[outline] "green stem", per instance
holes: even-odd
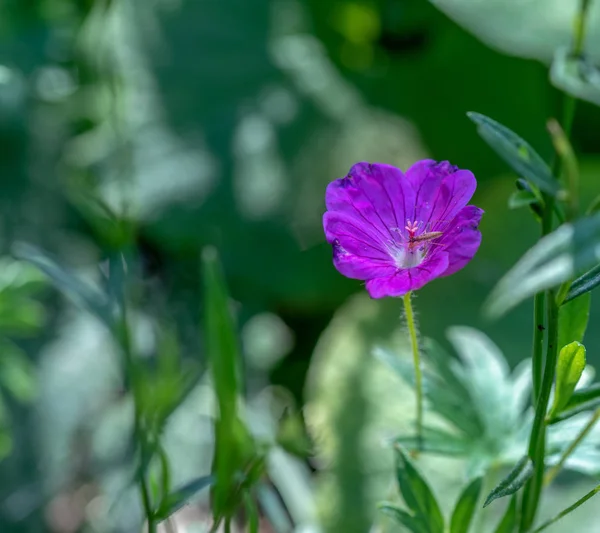
[[[572,441],[568,448],[564,451],[557,464],[553,466],[553,468],[548,471],[544,479],[544,485],[549,485],[560,471],[566,461],[589,433],[600,418],[600,409],[597,409],[591,418],[578,435],[575,440]]]
[[[534,522],[539,502],[543,481],[545,462],[545,449],[546,417],[551,390],[554,380],[558,351],[557,347],[558,333],[558,310],[553,291],[549,291],[546,298],[546,303],[548,315],[548,342],[544,372],[530,437],[528,455],[534,465],[534,475],[528,484],[524,496],[522,517],[520,531],[524,532],[529,530]]]
[[[156,533],[157,529],[149,491],[147,484],[145,468],[148,444],[142,421],[142,413],[140,407],[140,384],[132,347],[127,316],[127,304],[124,287],[124,281],[122,277],[119,278],[117,295],[120,309],[120,319],[116,325],[117,336],[125,359],[125,367],[131,386],[134,405],[134,438],[139,448],[140,464],[137,477],[144,511],[148,525],[148,533]],[[124,259],[121,254],[117,254],[116,258],[113,258],[110,267],[111,275],[115,276],[122,271]]]
[[[553,290],[544,295],[536,295],[534,303],[533,385],[536,411],[529,442],[528,454],[534,464],[535,470],[534,475],[525,488],[523,496],[521,521],[519,531],[523,533],[529,530],[534,522],[543,486],[546,426],[545,419],[551,390],[555,375],[557,354],[558,318],[558,308]],[[572,51],[575,55],[581,55],[584,43],[586,19],[591,0],[581,0],[580,8],[575,20],[574,35]],[[562,126],[566,139],[569,139],[575,114],[576,99],[569,95],[565,95]],[[553,220],[554,198],[544,194],[545,201],[542,222],[542,236],[552,232]],[[543,317],[544,298],[548,323],[547,353],[540,387],[540,373],[542,365],[543,333],[538,327],[540,324],[538,320]],[[553,175],[558,178],[560,172],[560,159],[555,156],[552,167]]]
[[[538,292],[534,298],[534,329],[533,336],[532,359],[533,398],[533,405],[536,405],[539,397],[543,372],[543,354],[545,323],[544,315],[545,307],[545,292]]]
[[[224,533],[231,533],[231,519],[232,518],[228,517],[225,519],[224,528]]]
[[[579,507],[587,501],[600,491],[600,485],[598,485],[584,496],[573,504],[562,511],[554,517],[535,529],[532,533],[539,533]]]
[[[416,404],[416,421],[417,441],[418,449],[422,449],[423,414],[422,373],[419,352],[417,333],[414,314],[411,301],[412,292],[407,292],[403,298],[407,322],[411,344],[415,374]]]

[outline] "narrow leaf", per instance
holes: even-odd
[[[168,495],[164,498],[155,514],[155,520],[165,520],[185,505],[203,490],[213,484],[214,480],[213,476],[205,476],[193,480]]]
[[[427,483],[408,458],[401,448],[396,446],[396,456],[397,466],[396,471],[398,484],[403,498],[406,504],[416,517],[424,522],[427,526],[428,533],[443,533],[444,529],[444,520],[437,501]]]
[[[582,412],[593,410],[600,406],[600,383],[596,383],[588,387],[580,389],[574,391],[569,401],[562,411],[549,417],[548,424],[555,424],[572,417]]]
[[[514,191],[509,197],[508,201],[508,205],[509,209],[516,209],[534,204],[538,201],[533,193],[523,190],[518,191]]]
[[[464,490],[460,496],[455,507],[451,518],[450,533],[468,533],[475,512],[482,488],[482,478],[478,477],[471,482]]]
[[[477,125],[479,134],[496,153],[519,175],[525,178],[545,192],[554,196],[558,193],[560,187],[558,182],[554,179],[548,166],[532,147],[524,140],[512,131],[489,117],[475,112],[470,112],[466,115]]]
[[[217,516],[229,516],[231,511],[230,506],[235,505],[230,496],[235,491],[236,473],[243,470],[251,443],[247,430],[239,419],[237,407],[240,390],[240,356],[238,342],[229,306],[228,296],[224,278],[216,250],[210,248],[203,250],[202,259],[203,264],[205,351],[211,372],[220,414],[215,422],[215,450],[212,471],[217,479],[212,493],[213,512]]]
[[[569,514],[585,503],[599,492],[600,492],[600,484],[593,489],[587,493],[573,504],[565,509],[549,520],[544,523],[533,531],[533,533],[539,533]]]
[[[600,284],[600,265],[596,266],[573,281],[567,294],[563,302],[563,305],[581,295],[591,291]]]
[[[559,321],[558,348],[560,349],[573,341],[582,342],[585,334],[588,323],[591,303],[591,295],[587,293],[578,298],[569,302],[559,307]]]
[[[514,533],[516,529],[517,523],[517,501],[516,496],[513,496],[510,501],[504,514],[494,533]]]
[[[426,526],[421,520],[392,504],[387,503],[383,503],[378,506],[382,512],[413,533],[430,533]]]
[[[248,522],[248,533],[259,533],[259,514],[257,506],[251,495],[247,492],[245,492],[244,497],[245,508]]]
[[[559,354],[556,373],[556,382],[554,400],[550,417],[554,414],[558,413],[563,410],[568,403],[583,372],[586,362],[586,351],[584,346],[578,342],[572,342],[561,349]]]
[[[417,450],[422,452],[442,455],[447,456],[467,456],[472,446],[472,442],[466,437],[456,435],[440,429],[424,426],[420,437],[416,435],[402,435],[394,439],[394,443],[399,445],[408,450]]]
[[[28,262],[34,265],[48,277],[57,289],[79,306],[89,311],[107,325],[112,326],[112,308],[106,296],[97,289],[82,280],[77,276],[61,266],[40,249],[31,245],[23,243],[13,245],[13,255],[17,258]]]
[[[486,499],[483,507],[487,507],[490,503],[499,498],[511,495],[518,491],[531,477],[534,472],[533,462],[526,456],[519,461],[513,469],[491,492]]]
[[[490,295],[485,305],[485,311],[491,318],[498,318],[523,301],[540,291],[554,287],[565,281],[572,279],[581,272],[597,264],[600,258],[600,214],[595,214],[571,224],[564,224],[553,232],[538,241],[498,283]]]

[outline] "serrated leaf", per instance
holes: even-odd
[[[404,510],[390,503],[383,503],[378,506],[382,512],[413,533],[429,533],[429,531],[424,523],[419,519],[413,516]]]
[[[438,413],[457,428],[474,437],[481,435],[483,429],[476,414],[470,410],[470,404],[465,402],[464,396],[459,392],[447,386],[436,376],[424,369],[422,373],[423,383],[423,392],[425,397],[431,404],[431,409]],[[407,383],[413,387],[415,386],[414,365],[382,347],[376,347],[373,351],[373,355],[397,374]]]
[[[563,302],[563,305],[579,296],[591,291],[600,284],[600,265],[596,266],[573,281]]]
[[[394,439],[395,443],[410,451],[414,450],[419,451],[447,456],[464,456],[468,454],[473,442],[463,437],[435,428],[424,426],[420,437],[416,435],[412,435],[400,436]]]
[[[26,261],[37,267],[47,276],[57,289],[79,306],[89,311],[106,324],[112,327],[112,307],[106,296],[91,285],[85,282],[65,268],[60,265],[39,248],[25,243],[19,243],[13,246],[13,253],[16,258]]]
[[[477,125],[479,134],[498,155],[519,175],[528,180],[545,192],[553,196],[557,194],[560,189],[559,184],[553,177],[549,168],[543,160],[528,143],[512,131],[489,117],[475,112],[470,112],[466,115]]]
[[[483,507],[486,507],[496,499],[514,494],[531,478],[534,472],[534,467],[533,463],[529,457],[525,456],[519,461],[511,471],[490,493],[487,497]]]
[[[554,287],[573,278],[581,272],[597,264],[600,259],[600,213],[582,219],[572,224],[564,224],[553,232],[539,240],[496,285],[485,304],[485,311],[491,318],[498,318],[517,305],[540,291]]]
[[[513,496],[510,501],[505,512],[494,533],[514,533],[516,529],[517,523],[517,501],[516,496]]]
[[[443,533],[444,529],[444,520],[436,499],[427,483],[400,447],[396,446],[396,471],[397,479],[400,491],[405,502],[416,518],[424,522],[429,533]]]
[[[462,362],[463,381],[469,392],[470,401],[477,413],[477,418],[482,421],[485,434],[489,442],[500,442],[502,437],[514,430],[517,424],[516,412],[513,408],[512,395],[512,389],[509,372],[509,367],[500,349],[483,333],[473,328],[456,326],[448,329],[447,336],[454,347]]]
[[[196,496],[204,489],[212,485],[214,481],[214,476],[203,476],[187,483],[178,489],[169,494],[161,503],[155,514],[155,520],[165,520],[180,509]]]
[[[587,101],[596,105],[600,106],[600,70],[591,62],[583,57],[574,56],[569,47],[561,47],[556,50],[550,70],[550,79],[552,84],[556,87],[578,99]]]
[[[475,512],[482,488],[482,477],[477,477],[464,489],[456,504],[451,518],[450,529],[450,533],[468,533]]]
[[[588,323],[591,303],[591,295],[587,293],[578,298],[560,306],[559,311],[559,322],[558,345],[559,349],[574,341],[582,342],[585,334]]]
[[[568,403],[583,372],[586,362],[586,351],[584,346],[578,342],[572,342],[561,349],[558,358],[556,373],[556,382],[553,406],[552,406],[550,418],[555,414],[561,412]]]

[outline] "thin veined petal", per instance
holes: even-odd
[[[392,275],[396,269],[389,261],[384,261],[377,259],[355,255],[349,252],[337,241],[332,243],[333,249],[333,260],[335,268],[342,274],[347,277],[354,279],[366,280],[378,277],[383,277]]]
[[[332,182],[328,187],[326,193],[326,205],[328,211],[341,213],[355,218],[365,224],[373,226],[381,234],[382,238],[394,238],[392,232],[395,228],[404,227],[407,219],[414,219],[414,191],[400,170],[389,165],[374,163],[373,164],[362,162],[354,165],[346,177]]]
[[[429,221],[431,217],[431,213],[436,203],[436,198],[443,180],[449,175],[457,171],[459,169],[446,161],[439,163],[433,160],[428,159],[417,162],[410,167],[405,174],[412,187],[415,192],[415,219],[422,221]]]
[[[467,170],[458,170],[444,178],[434,199],[434,206],[429,215],[427,222],[431,222],[430,231],[435,231],[437,227],[445,227],[471,199],[475,191],[477,183],[473,174]]]
[[[436,250],[419,265],[409,269],[398,269],[395,274],[387,277],[380,277],[368,280],[366,284],[367,290],[372,298],[395,297],[402,296],[408,292],[420,289],[430,281],[442,275],[448,267],[449,258],[447,251]]]
[[[455,218],[452,223],[451,229],[439,239],[439,243],[449,255],[449,267],[441,276],[448,276],[462,269],[475,255],[481,243],[481,232],[477,229],[483,214],[483,210],[475,206],[470,205],[463,208]]]
[[[323,217],[323,221],[326,238],[330,244],[337,243],[341,245],[346,251],[354,255],[370,258],[383,261],[390,260],[390,256],[388,252],[386,243],[381,235],[379,235],[373,227],[365,224],[361,224],[359,220],[334,212],[326,212]],[[390,239],[388,234],[387,243]]]

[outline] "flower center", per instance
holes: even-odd
[[[429,232],[423,231],[424,227],[423,223],[419,221],[413,221],[407,220],[406,225],[403,229],[399,228],[393,228],[398,234],[398,239],[394,239],[388,248],[389,252],[392,257],[397,268],[402,269],[409,269],[420,265],[427,256],[432,245],[432,241],[438,237],[442,236],[443,232]]]

